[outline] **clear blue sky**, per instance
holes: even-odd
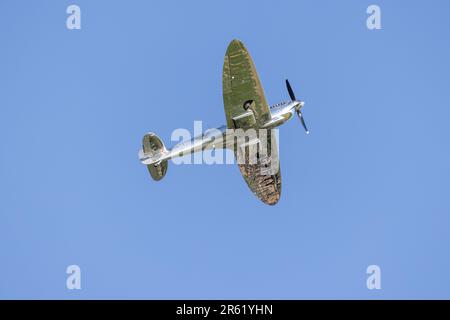
[[[161,1],[0,1],[0,298],[389,298],[450,298],[450,125],[450,26],[448,1]],[[235,165],[169,165],[168,175],[160,182],[153,182],[137,157],[143,133],[156,131],[169,146],[173,128],[192,128],[194,120],[202,120],[209,127],[225,124],[221,86],[222,63],[227,45],[234,37],[243,41],[253,57],[268,99],[272,104],[288,98],[283,81],[288,76],[298,96],[307,102],[303,112],[312,133],[307,137],[296,118],[280,128],[280,157],[283,186],[282,197],[277,207],[265,206],[251,194]],[[374,2],[382,8],[382,30],[370,31],[366,28],[366,7]],[[82,290],[66,290],[66,266],[77,263],[82,270]],[[66,7],[74,2],[82,8],[82,30],[66,29]],[[366,268],[373,263],[382,269],[382,290],[366,289]]]

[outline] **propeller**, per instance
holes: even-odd
[[[285,79],[286,83],[286,84],[289,95],[292,101],[297,101],[297,100],[290,84],[287,78],[286,81]]]
[[[306,134],[309,134],[309,131],[306,125],[305,121],[301,112],[299,111],[297,111],[297,114],[301,122],[303,127],[304,127]]]
[[[300,120],[302,125],[306,132],[306,134],[309,134],[309,131],[307,127],[303,116],[300,110],[300,106],[297,110],[296,108],[296,112]],[[298,101],[296,97],[288,80],[286,78],[286,86],[290,97],[292,101]],[[304,103],[299,101],[301,104],[302,107]]]

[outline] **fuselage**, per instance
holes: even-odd
[[[271,115],[271,119],[260,127],[267,129],[271,129],[279,126],[283,124],[290,119],[291,119],[295,112],[303,106],[303,102],[293,101],[286,102],[281,102],[275,105],[270,108]]]
[[[177,144],[167,151],[151,157],[147,156],[141,150],[139,157],[141,162],[146,165],[153,164],[157,164],[164,160],[167,160],[178,157],[212,148],[232,148],[234,144],[234,136],[230,138],[232,130],[227,129],[226,125],[216,128],[207,130],[203,133],[187,141],[183,141]],[[273,129],[283,124],[287,121],[292,118],[295,113],[302,108],[304,103],[300,101],[284,101],[270,107],[270,120],[260,125],[260,129]]]

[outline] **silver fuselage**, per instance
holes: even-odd
[[[233,130],[228,129],[224,124],[223,126],[216,128],[207,130],[203,133],[195,137],[188,141],[184,141],[177,144],[170,149],[157,155],[151,157],[145,154],[140,149],[139,156],[141,162],[146,165],[153,164],[157,164],[164,160],[167,160],[193,153],[200,152],[208,149],[221,148],[233,148],[234,142]],[[287,102],[282,102],[270,107],[271,119],[260,126],[261,129],[272,129],[281,125],[293,117],[294,114],[303,107],[304,103],[300,101],[289,101]]]

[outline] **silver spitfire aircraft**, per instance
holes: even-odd
[[[252,192],[263,202],[270,205],[276,204],[280,198],[281,190],[281,177],[278,158],[276,136],[271,133],[272,129],[278,127],[297,114],[306,132],[309,133],[301,112],[304,102],[297,100],[287,79],[286,84],[291,101],[279,103],[271,107],[267,103],[262,87],[253,62],[247,50],[242,42],[234,39],[229,45],[226,52],[223,68],[223,100],[227,124],[214,130],[215,134],[203,134],[193,138],[189,143],[181,142],[168,151],[160,139],[155,133],[147,133],[143,138],[142,148],[139,152],[139,160],[146,165],[151,176],[155,180],[161,180],[167,172],[168,160],[177,157],[218,147],[233,149],[237,158],[241,148],[248,148],[248,142],[240,143],[230,136],[237,129],[261,131],[269,133],[262,139],[261,133],[257,134],[256,144],[261,144],[262,140],[266,143],[266,150],[270,150],[270,155],[264,154],[258,151],[256,155],[256,161],[249,161],[248,151],[243,161],[237,161],[241,173]]]

